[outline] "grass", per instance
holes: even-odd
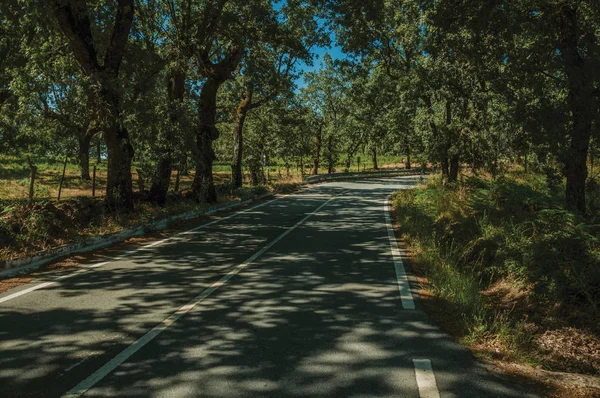
[[[78,166],[68,163],[60,202],[55,201],[63,165],[63,159],[34,158],[34,163],[38,168],[35,191],[35,199],[32,203],[26,198],[29,185],[29,171],[26,160],[17,157],[0,156],[0,258],[5,259],[22,257],[39,251],[56,247],[86,238],[113,233],[125,228],[140,225],[171,215],[200,209],[206,206],[184,198],[183,195],[172,192],[175,182],[174,174],[171,180],[171,190],[167,206],[161,207],[141,201],[136,203],[136,212],[127,215],[113,213],[107,210],[100,199],[104,194],[107,170],[105,161],[98,166],[97,175],[96,198],[91,197],[91,182],[80,180]],[[249,186],[247,174],[244,187],[232,191],[228,183],[230,179],[230,167],[226,165],[216,165],[213,173],[217,187],[218,202],[223,203],[236,199],[246,200],[271,191],[288,191],[294,189],[302,180],[302,176],[293,169],[288,176],[284,167],[270,167],[268,184],[263,186]],[[190,189],[193,175],[180,175],[180,193]],[[134,191],[137,191],[137,172],[133,171],[132,176],[134,183]]]
[[[28,197],[30,171],[25,157],[2,155],[0,159],[0,199],[24,199]],[[35,187],[35,197],[39,199],[53,199],[57,197],[64,159],[52,157],[33,157],[33,162],[38,169]],[[72,158],[67,164],[66,172],[61,195],[63,199],[85,196],[92,196],[92,181],[82,181],[79,176],[79,168]],[[280,159],[275,159],[272,164],[266,167],[264,172],[268,172],[270,185],[286,184],[292,181],[301,181],[302,177],[299,169],[291,166],[289,177],[286,172],[285,163]],[[213,173],[216,184],[224,184],[229,182],[231,178],[231,166],[226,163],[216,163],[213,167]],[[105,193],[107,176],[107,164],[104,160],[97,165],[96,186],[96,196],[102,197]],[[401,158],[388,156],[381,156],[379,162],[381,167],[404,167],[400,164]],[[180,175],[180,190],[184,191],[190,188],[193,180],[193,171],[188,175]],[[361,170],[371,170],[373,166],[370,157],[363,156],[361,163]],[[134,191],[138,189],[138,179],[137,168],[135,163],[132,168],[132,175]],[[312,168],[307,159],[305,166],[304,174],[311,174]],[[340,172],[345,170],[345,164],[341,161],[336,167],[336,171]],[[326,167],[320,167],[319,173],[324,174],[328,173]],[[174,173],[171,182],[171,189],[174,189],[175,180]],[[354,163],[349,171],[356,171],[358,166]],[[245,183],[249,185],[249,177],[245,172]],[[149,184],[148,177],[145,177],[147,186]],[[92,160],[90,166],[96,163]]]
[[[394,207],[399,226],[422,268],[432,293],[461,316],[456,320],[460,330],[459,336],[467,345],[494,346],[495,350],[514,360],[542,365],[550,369],[572,369],[591,374],[600,372],[600,268],[600,246],[597,216],[593,214],[586,218],[569,213],[562,208],[563,187],[548,183],[544,176],[515,171],[498,180],[471,176],[464,178],[462,183],[452,189],[443,188],[439,176],[433,176],[423,189],[397,192],[394,197]],[[566,341],[583,336],[591,340],[589,352],[568,352],[567,348],[545,344],[553,334]]]

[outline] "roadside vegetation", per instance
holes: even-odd
[[[148,200],[148,192],[136,171],[131,175],[136,182],[133,194],[136,213],[122,213],[105,206],[104,201],[107,165],[105,161],[96,162],[96,189],[92,189],[92,181],[81,180],[77,164],[67,163],[64,180],[61,189],[61,200],[56,200],[64,164],[61,158],[33,157],[33,162],[38,166],[33,200],[28,199],[29,177],[27,162],[23,159],[6,155],[0,157],[0,260],[4,260],[24,257],[46,249],[55,248],[81,239],[115,233],[124,228],[139,226],[172,215],[208,208],[211,204],[199,203],[190,196],[193,175],[189,173],[172,178],[166,202],[161,206]],[[243,171],[243,185],[237,189],[231,185],[231,167],[227,164],[214,165],[213,173],[217,196],[217,203],[223,204],[235,200],[246,200],[270,192],[291,190],[304,180],[298,167],[287,169],[285,163],[276,159],[271,164],[264,167],[264,180],[253,185],[248,171]],[[354,171],[372,170],[372,164],[365,162],[350,168]],[[381,159],[390,163],[381,167],[389,168],[402,166],[392,162],[397,159],[388,156]],[[343,165],[339,165],[339,169],[344,171]],[[311,172],[306,168],[305,173]]]
[[[207,206],[300,182],[306,175],[375,169],[387,164],[408,169],[426,165],[442,172],[426,189],[397,194],[398,221],[428,273],[433,293],[457,307],[466,341],[500,343],[500,351],[549,368],[598,372],[596,345],[598,337],[599,269],[600,47],[600,2],[575,0],[469,1],[353,0],[199,0],[137,1],[77,0],[37,1],[3,0],[0,7],[0,256],[8,259],[87,236],[106,233],[164,215]],[[460,177],[467,167],[474,175]]]
[[[397,223],[416,259],[416,270],[426,278],[425,288],[435,296],[442,307],[434,317],[483,357],[523,362],[550,370],[600,375],[600,281],[599,200],[597,188],[590,183],[588,199],[589,216],[584,217],[564,209],[564,185],[544,175],[514,170],[494,180],[485,176],[468,175],[452,187],[444,186],[439,175],[431,177],[425,188],[396,192],[393,201]],[[443,316],[445,310],[453,314],[452,320]]]

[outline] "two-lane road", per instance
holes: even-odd
[[[394,260],[385,208],[387,198],[394,190],[412,187],[415,178],[400,178],[326,184],[256,206],[166,242],[147,247],[95,267],[90,267],[63,279],[38,281],[0,296],[0,397],[81,395],[90,396],[225,397],[273,396],[408,397],[507,397],[524,396],[519,387],[487,373],[468,352],[439,330],[421,310],[419,302],[410,295],[400,258]]]

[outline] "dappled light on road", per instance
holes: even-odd
[[[370,181],[366,183],[340,183],[306,192],[188,235],[179,241],[136,252],[128,258],[15,300],[0,315],[0,391],[3,396],[15,396],[21,391],[44,391],[57,396],[89,375],[230,270],[334,195],[343,193],[296,229],[92,388],[85,396],[201,396],[209,397],[288,396],[306,397],[319,396],[419,396],[412,359],[429,358],[434,365],[437,379],[446,393],[462,396],[515,396],[519,390],[485,372],[468,353],[437,328],[421,311],[403,310],[397,286],[382,206],[391,190],[411,184]]]

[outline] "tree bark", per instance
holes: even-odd
[[[133,206],[131,164],[133,156],[133,148],[130,143],[127,129],[122,126],[114,125],[106,131],[105,137],[106,141],[108,160],[108,166],[106,196],[106,202],[108,207],[120,212],[129,212],[133,210]]]
[[[207,52],[200,53],[197,60],[199,69],[207,78],[202,88],[198,104],[199,116],[199,123],[196,133],[196,147],[193,151],[196,167],[196,171],[191,189],[194,197],[200,202],[213,203],[217,200],[212,171],[212,165],[215,158],[212,142],[218,138],[220,134],[216,126],[216,99],[218,90],[225,81],[229,80],[240,62],[244,53],[243,48],[232,45],[223,60],[216,64],[211,62]]]
[[[149,193],[149,199],[153,202],[161,206],[166,204],[167,197],[173,166],[173,142],[177,133],[180,108],[184,98],[185,88],[185,80],[186,74],[182,71],[178,70],[172,72],[167,81],[167,92],[169,104],[169,113],[170,125],[168,129],[166,138],[168,147],[159,160],[157,166]]]
[[[82,136],[78,137],[78,141],[79,147],[78,157],[80,169],[80,176],[81,180],[87,181],[91,180],[90,174],[89,163],[89,158],[90,146],[92,135],[86,133]]]
[[[459,154],[452,154],[454,155],[450,156],[449,163],[449,167],[448,182],[451,183],[456,183],[458,180],[458,176],[460,164],[460,158]]]
[[[196,135],[196,150],[194,154],[195,160],[196,170],[191,189],[196,199],[203,203],[215,203],[217,198],[212,171],[212,166],[215,156],[212,146],[212,141],[218,138],[219,132],[215,126],[216,108],[216,96],[222,81],[210,76],[204,84],[200,95],[199,106],[199,124]]]
[[[372,158],[373,166],[374,170],[378,170],[379,169],[377,159],[377,151],[375,147],[373,147],[372,150]]]
[[[315,147],[313,157],[313,162],[314,166],[312,171],[312,175],[318,175],[319,171],[320,157],[321,148],[322,144],[322,126],[319,126],[318,132],[315,141]]]
[[[403,139],[403,145],[406,155],[405,165],[405,169],[409,170],[412,168],[411,161],[411,149],[408,137],[405,136]]]
[[[121,0],[117,2],[115,19],[111,35],[102,64],[98,58],[98,51],[93,35],[88,7],[86,1],[77,1],[57,0],[51,5],[60,27],[71,48],[74,56],[82,71],[83,75],[90,78],[95,83],[90,94],[98,106],[100,128],[105,134],[108,158],[108,173],[106,193],[106,201],[108,206],[119,211],[133,211],[131,168],[131,162],[133,155],[133,148],[130,143],[128,131],[122,125],[120,118],[121,113],[119,87],[119,72],[134,17],[134,0]]]
[[[571,114],[572,124],[569,133],[571,139],[569,144],[568,155],[565,160],[567,184],[566,189],[566,204],[568,209],[581,213],[585,213],[586,209],[585,186],[588,174],[587,165],[587,158],[592,126],[592,110],[593,80],[590,74],[589,67],[580,52],[579,29],[577,18],[577,10],[565,4],[561,11],[561,37],[560,50],[562,54],[564,66],[568,84],[568,104]]]
[[[62,189],[64,182],[66,172],[66,168],[68,160],[68,158],[66,155],[64,160],[63,167],[63,168],[60,181],[59,186],[57,197],[57,201],[60,201],[62,190]]]
[[[252,91],[248,90],[241,95],[240,101],[236,109],[235,122],[232,132],[233,136],[233,149],[232,172],[232,183],[234,188],[240,188],[243,184],[242,164],[243,154],[243,129],[247,113],[252,102]]]
[[[173,165],[173,160],[172,153],[170,152],[164,154],[158,161],[156,166],[156,170],[152,180],[152,184],[149,193],[149,200],[160,206],[165,206],[167,199],[167,195],[170,183]]]

